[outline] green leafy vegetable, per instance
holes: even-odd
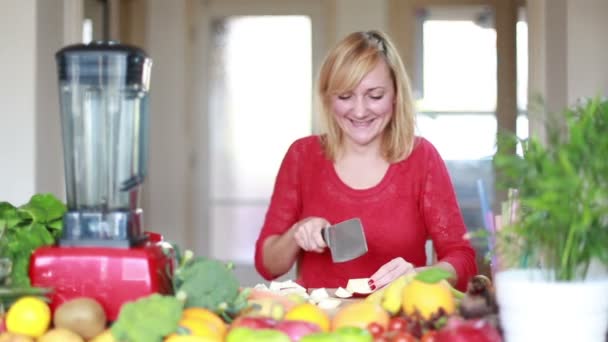
[[[454,275],[452,273],[444,269],[436,267],[432,267],[419,272],[415,277],[415,279],[421,281],[425,283],[433,284],[450,278]],[[453,296],[458,299],[462,299],[466,294],[462,292],[450,285],[450,290]]]
[[[165,296],[158,294],[153,294],[125,304],[121,308],[117,321],[112,325],[111,330],[112,334],[117,341],[142,342],[158,342],[162,341],[164,337],[176,331],[182,314],[183,305],[181,301],[172,296]]]
[[[9,278],[11,287],[30,287],[28,272],[30,257],[33,251],[39,247],[53,244],[61,236],[63,224],[63,215],[67,209],[65,205],[52,194],[36,194],[30,198],[29,202],[17,208],[8,202],[0,202],[0,257],[8,257],[12,262],[12,270]]]
[[[223,263],[217,260],[202,258],[201,257],[193,258],[191,252],[187,251],[182,259],[182,264],[176,269],[173,279],[174,287],[177,297],[184,300],[186,307],[201,307],[206,308],[222,316],[228,323],[236,314],[247,306],[247,302],[248,290],[240,291],[240,286],[237,278],[232,269],[232,265]]]
[[[448,279],[454,275],[450,272],[438,267],[432,267],[419,272],[415,277],[415,279],[423,282],[433,284],[445,279]]]

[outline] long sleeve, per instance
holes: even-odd
[[[468,240],[463,237],[466,232],[466,228],[456,197],[452,182],[444,162],[436,149],[429,144],[430,148],[427,157],[427,164],[422,191],[422,199],[421,203],[426,227],[438,256],[438,261],[447,262],[453,266],[458,276],[457,288],[464,291],[470,278],[477,273],[475,251]]]
[[[263,246],[265,241],[269,236],[282,234],[299,219],[301,212],[301,208],[300,181],[298,165],[301,158],[301,151],[298,151],[297,144],[293,143],[290,147],[283,160],[280,167],[276,178],[273,192],[265,220],[255,247],[255,266],[258,271],[265,279],[270,280],[277,277],[269,273],[263,263]]]

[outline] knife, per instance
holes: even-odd
[[[359,218],[353,218],[323,229],[321,231],[324,240],[330,249],[333,262],[337,263],[349,261],[359,257],[366,253],[368,250],[367,244],[361,221]]]

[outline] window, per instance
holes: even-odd
[[[497,71],[496,32],[493,21],[494,13],[490,7],[472,6],[449,6],[445,7],[431,7],[418,12],[420,56],[422,68],[417,74],[422,75],[421,80],[413,86],[418,97],[417,107],[418,111],[417,124],[418,133],[433,143],[445,160],[451,175],[465,221],[469,231],[483,228],[477,180],[483,180],[491,207],[494,194],[492,158],[496,150],[497,123],[495,114],[497,94]],[[527,100],[527,24],[523,18],[517,25],[517,99],[518,105],[517,134],[522,138],[528,137]]]
[[[210,221],[211,257],[249,264],[253,263],[254,243],[262,225],[280,163],[288,147],[295,139],[311,134],[312,59],[311,22],[309,16],[236,16],[216,20],[213,24],[209,120],[210,148]]]

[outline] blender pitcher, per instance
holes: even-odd
[[[73,45],[61,49],[56,55],[59,79],[59,89],[66,189],[68,211],[64,217],[64,230],[59,245],[132,246],[145,240],[142,227],[142,211],[139,206],[140,188],[146,173],[148,136],[148,97],[151,60],[144,51],[135,47],[107,41]]]

